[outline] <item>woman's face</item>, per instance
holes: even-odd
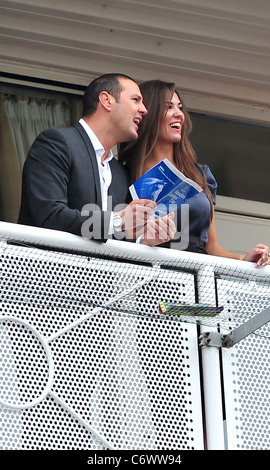
[[[158,140],[163,143],[172,143],[179,142],[181,139],[182,126],[183,126],[185,119],[184,115],[181,109],[182,105],[177,93],[174,93],[172,97],[167,103],[167,109],[160,123],[159,135]]]

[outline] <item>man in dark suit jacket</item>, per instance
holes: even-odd
[[[153,201],[145,200],[134,201],[117,213],[113,212],[114,208],[125,202],[128,194],[129,180],[126,170],[113,156],[111,149],[118,143],[138,138],[137,130],[140,122],[147,111],[143,104],[139,87],[131,78],[120,74],[108,74],[95,79],[87,88],[84,95],[84,106],[83,119],[72,127],[59,129],[48,129],[38,136],[32,146],[26,159],[23,171],[21,207],[18,222],[22,224],[61,230],[99,240],[104,241],[112,234],[122,230],[131,232],[135,227],[145,224],[148,218],[152,215],[155,204]],[[170,216],[161,221],[167,233],[166,238],[172,238],[175,227]],[[155,227],[154,239],[145,235],[143,243],[154,245],[160,243],[160,227]],[[109,182],[107,189],[103,185],[102,172],[106,165],[106,178]],[[103,197],[104,191],[109,197],[110,203]]]

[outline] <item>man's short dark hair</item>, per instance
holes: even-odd
[[[135,80],[130,77],[124,74],[112,73],[110,74],[105,74],[93,80],[88,86],[85,91],[83,101],[83,116],[90,116],[96,111],[99,100],[99,96],[102,91],[105,91],[113,96],[118,103],[121,91],[123,90],[122,84],[119,82],[119,78],[122,78],[134,81]]]

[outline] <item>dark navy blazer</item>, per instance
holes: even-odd
[[[82,207],[88,204],[94,204],[101,209],[101,195],[99,173],[94,149],[86,132],[80,124],[76,123],[73,127],[54,129],[49,129],[41,133],[34,142],[26,159],[23,170],[21,206],[18,223],[23,224],[65,231],[75,234],[81,235],[81,226],[84,221],[89,220],[98,227],[101,222],[101,235],[92,237],[103,241],[108,238],[110,211],[104,212],[100,210],[94,211],[86,215],[81,214]],[[128,194],[129,180],[126,170],[114,157],[110,163],[112,174],[112,182],[108,192],[112,199],[112,209],[119,204],[125,203]]]

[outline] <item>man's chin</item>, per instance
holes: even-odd
[[[134,132],[130,132],[129,135],[123,136],[121,140],[121,142],[128,142],[136,140],[138,137],[138,135],[137,131],[132,131]]]
[[[131,138],[129,139],[132,140],[136,140],[138,137],[138,132],[136,131],[135,130],[132,134]]]

